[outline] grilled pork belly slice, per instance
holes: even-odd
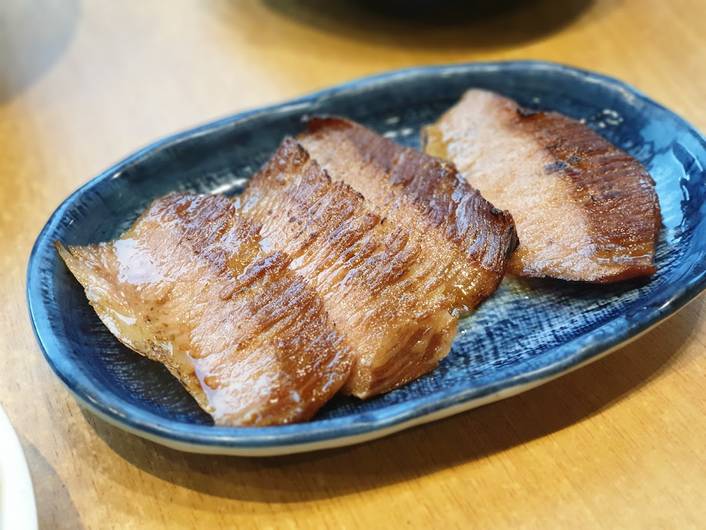
[[[257,226],[241,217],[229,199],[219,196],[172,194],[155,201],[119,240],[95,245],[58,247],[59,254],[85,289],[89,301],[110,331],[122,342],[139,353],[164,364],[219,425],[270,425],[307,420],[338,390],[349,375],[351,359],[345,342],[333,327],[319,297],[290,266],[290,258],[283,252],[267,252],[261,247]]]
[[[592,282],[612,282],[655,273],[654,254],[660,223],[660,211],[653,180],[639,162],[601,137],[583,124],[555,112],[528,112],[506,97],[482,90],[470,90],[434,124],[424,131],[427,153],[453,161],[470,184],[496,205],[511,212],[516,223],[520,244],[510,263],[510,271],[520,275]]]
[[[351,346],[355,360],[351,376],[345,387],[346,391],[363,398],[384,392],[403,384],[433,369],[448,353],[457,328],[458,291],[463,288],[468,293],[467,300],[480,298],[489,286],[479,282],[477,270],[468,270],[467,261],[435,247],[433,238],[419,238],[417,234],[427,228],[412,216],[404,224],[384,218],[370,210],[364,197],[342,181],[333,182],[301,145],[289,138],[266,165],[252,180],[244,195],[238,199],[244,212],[262,225],[263,240],[292,257],[292,265],[319,293],[331,318]]]
[[[320,117],[309,120],[308,129],[297,138],[334,180],[345,182],[364,196],[375,213],[397,226],[406,227],[412,242],[420,247],[421,258],[437,263],[437,272],[446,277],[445,290],[451,307],[462,312],[471,310],[496,289],[504,274],[508,258],[518,243],[511,215],[495,208],[458,175],[453,165],[410,148],[403,147],[352,121],[333,117]]]

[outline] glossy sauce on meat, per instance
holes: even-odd
[[[594,282],[610,282],[653,274],[655,246],[660,222],[659,206],[653,180],[639,162],[579,122],[554,112],[527,112],[513,101],[493,93],[480,90],[471,90],[432,126],[426,129],[426,152],[452,161],[471,184],[496,205],[511,212],[516,223],[520,244],[510,263],[510,272],[522,275]]]
[[[165,365],[219,425],[268,425],[307,420],[339,389],[349,375],[351,360],[347,344],[335,330],[320,299],[303,278],[292,270],[288,254],[263,250],[257,226],[240,216],[227,197],[184,194],[173,194],[155,201],[121,238],[112,242],[86,246],[57,247],[62,257],[81,284],[97,314],[115,336],[133,350]]]

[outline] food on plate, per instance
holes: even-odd
[[[84,287],[88,300],[109,330],[128,347],[166,366],[219,425],[266,425],[302,421],[310,418],[344,383],[350,371],[351,359],[347,344],[330,321],[321,299],[303,277],[292,270],[288,254],[263,248],[257,226],[240,215],[230,199],[215,195],[171,194],[155,201],[117,241],[84,246],[56,246],[67,266]]]
[[[424,140],[426,152],[453,162],[468,181],[496,206],[510,211],[515,221],[520,243],[510,262],[509,271],[518,275],[604,283],[651,275],[655,272],[654,257],[660,222],[660,210],[653,180],[639,162],[581,123],[555,112],[535,112],[524,109],[512,100],[488,91],[472,89],[434,124],[425,129]]]
[[[118,240],[89,246],[56,246],[102,321],[121,342],[149,358],[163,363],[219,425],[267,425],[305,421],[338,391],[365,398],[392,390],[432,370],[449,353],[460,317],[494,292],[510,264],[516,274],[604,282],[652,273],[659,214],[653,182],[637,162],[579,123],[554,113],[527,113],[510,100],[482,91],[469,91],[460,103],[427,130],[426,150],[451,162],[402,146],[354,122],[338,117],[314,117],[296,140],[287,137],[238,198],[176,192],[156,200]],[[494,207],[480,192],[515,214],[521,243],[511,215]]]
[[[264,168],[253,178],[246,191],[239,199],[243,213],[261,225],[263,241],[291,256],[293,268],[310,282],[323,299],[324,305],[336,327],[346,338],[353,354],[354,362],[351,376],[344,390],[362,398],[388,391],[433,369],[448,353],[457,328],[459,301],[455,291],[464,288],[467,300],[478,301],[495,288],[504,267],[504,259],[499,259],[497,277],[491,280],[481,279],[480,266],[471,267],[461,255],[438,247],[436,239],[422,240],[416,234],[425,229],[417,218],[385,218],[370,210],[368,201],[344,182],[333,181],[296,141],[287,138]],[[493,249],[506,230],[502,213],[487,216],[496,223],[479,230]],[[477,213],[478,208],[468,212],[470,223],[486,222]],[[417,167],[408,167],[409,172],[417,171]]]
[[[447,279],[446,286],[451,305],[459,312],[470,310],[494,291],[504,275],[508,258],[518,243],[511,215],[497,209],[459,176],[453,165],[415,150],[401,146],[355,122],[335,117],[320,117],[309,120],[307,130],[297,138],[334,180],[343,181],[362,194],[374,212],[395,226],[402,226],[408,229],[412,241],[420,246],[423,258],[438,263],[438,273]]]
[[[89,301],[110,331],[128,347],[165,365],[219,425],[266,425],[307,420],[340,389],[364,399],[397,387],[433,369],[450,350],[460,314],[471,309],[496,289],[517,240],[510,215],[496,209],[456,175],[452,165],[396,145],[353,122],[335,119],[361,134],[339,145],[339,157],[323,158],[337,177],[334,181],[297,140],[287,138],[270,160],[253,178],[246,192],[235,200],[219,195],[171,194],[155,201],[117,241],[84,246],[56,246],[67,265],[85,289]],[[315,147],[321,153],[329,139],[317,137]],[[355,143],[362,137],[368,144]]]

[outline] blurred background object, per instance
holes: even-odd
[[[490,48],[507,46],[538,38],[568,25],[588,7],[592,0],[448,0],[444,1],[404,0],[379,1],[369,0],[265,0],[265,6],[292,19],[346,37],[355,38],[374,43],[415,48],[433,47],[468,48]]]
[[[37,517],[33,487],[26,461],[20,443],[14,430],[2,407],[0,407],[0,530],[37,530]]]
[[[64,51],[73,35],[79,14],[79,0],[1,0],[0,5],[0,104],[29,85],[55,63]]]

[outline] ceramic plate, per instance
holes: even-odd
[[[35,502],[31,479],[20,443],[5,412],[0,407],[0,530],[37,530],[37,520]]]
[[[250,455],[283,454],[351,444],[375,438],[522,392],[597,358],[650,328],[680,308],[704,288],[706,266],[705,177],[706,151],[704,138],[683,120],[620,81],[565,66],[534,62],[511,62],[429,67],[398,71],[356,81],[289,102],[243,113],[162,139],[118,163],[77,190],[53,214],[35,242],[28,269],[28,302],[37,337],[51,367],[79,400],[109,422],[157,442],[188,451]],[[268,158],[284,136],[300,131],[302,118],[315,113],[339,114],[357,120],[405,145],[418,146],[420,126],[433,121],[470,87],[493,89],[533,108],[556,110],[583,121],[646,165],[656,182],[664,219],[656,258],[658,272],[650,281],[594,286],[549,281],[526,283],[506,279],[497,293],[462,323],[451,353],[434,372],[402,388],[366,402],[350,398],[335,398],[309,423],[267,428],[217,428],[165,369],[122,347],[101,323],[51,245],[57,240],[70,244],[85,244],[117,237],[154,198],[174,190],[239,194],[252,174]]]

